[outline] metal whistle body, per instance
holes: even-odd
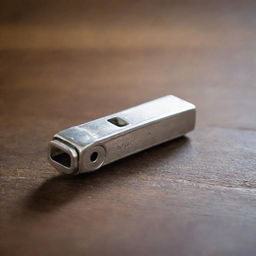
[[[194,129],[196,112],[196,107],[192,104],[174,96],[168,95],[105,117],[77,126],[61,131],[55,135],[49,145],[48,160],[58,170],[63,173],[70,174],[76,174],[94,171],[102,166],[143,150],[167,141],[181,136]]]

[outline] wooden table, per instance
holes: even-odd
[[[1,1],[0,14],[0,132],[1,139],[0,168],[1,179],[0,222],[0,255],[10,255],[198,255],[256,255],[256,44],[256,6],[254,1],[62,1],[14,1]],[[198,109],[196,129],[185,137],[153,148],[117,162],[92,173],[72,178],[59,175],[48,163],[46,157],[47,144],[53,134],[65,128],[91,120],[167,94],[173,94],[194,103]]]

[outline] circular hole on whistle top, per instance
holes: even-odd
[[[96,161],[98,157],[98,152],[93,152],[90,157],[91,162],[96,162]]]

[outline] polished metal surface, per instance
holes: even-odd
[[[164,142],[181,136],[194,129],[195,121],[196,109],[194,105],[171,95],[168,95],[128,109],[90,122],[61,131],[55,135],[49,145],[49,151],[48,158],[50,162],[55,168],[61,172],[69,174],[77,174],[96,170],[102,166],[110,163],[127,156]]]

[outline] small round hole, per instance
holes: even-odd
[[[93,152],[90,157],[91,162],[95,162],[96,161],[98,157],[98,153],[97,152]]]

